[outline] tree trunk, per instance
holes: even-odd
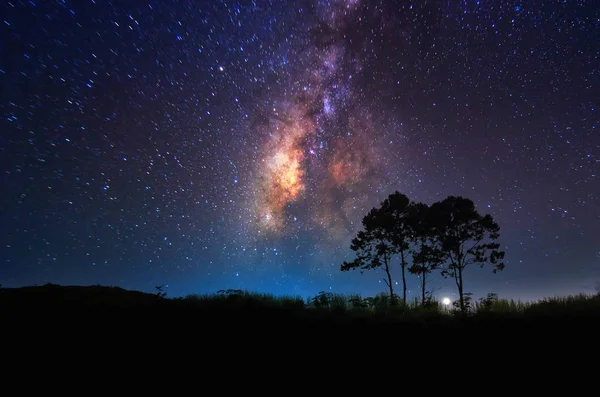
[[[389,287],[391,303],[393,306],[395,303],[394,294],[393,290],[392,281],[391,275],[389,270],[389,266],[386,264],[385,268],[388,279],[388,283],[387,283]]]
[[[457,284],[459,293],[460,307],[462,313],[465,314],[466,312],[466,308],[464,300],[463,289],[462,268],[460,265],[456,270],[455,274],[457,274]]]
[[[393,305],[395,304],[394,292],[393,291],[392,279],[391,274],[389,269],[389,265],[388,261],[387,256],[384,256],[385,266],[385,270],[387,275],[388,281],[388,285],[390,292],[390,297],[392,306]]]
[[[421,278],[422,300],[421,305],[424,306],[425,304],[425,297],[426,281],[425,276],[426,278],[426,273],[425,260],[422,260],[421,265]],[[421,253],[423,253],[424,249],[424,244],[422,240],[421,242]]]
[[[423,270],[421,274],[421,278],[422,296],[422,306],[426,305],[425,304],[426,292],[426,276],[425,267],[423,264]]]
[[[464,265],[463,261],[464,257],[460,246],[456,251],[456,263],[454,263],[454,276],[457,286],[459,294],[459,298],[460,308],[462,314],[466,314],[466,308],[464,299],[463,288],[463,277],[462,273]]]
[[[406,264],[404,255],[404,251],[401,251],[401,263],[402,271],[403,291],[403,303],[406,307],[406,292],[407,290],[405,272]]]

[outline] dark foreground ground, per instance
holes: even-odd
[[[342,349],[347,352],[370,352],[383,356],[401,354],[433,355],[431,361],[444,352],[479,352],[523,355],[530,351],[557,352],[561,347],[587,355],[587,349],[598,345],[600,326],[600,312],[595,305],[582,309],[539,310],[533,313],[482,313],[465,317],[442,313],[383,311],[379,312],[305,307],[301,305],[271,306],[252,301],[235,299],[195,300],[162,298],[156,295],[110,287],[97,286],[85,287],[48,285],[13,289],[0,289],[0,323],[8,349],[34,345],[54,345],[60,348],[119,345],[142,348],[150,352],[166,349],[201,351],[205,354],[220,354],[232,358],[244,350],[253,350],[252,357],[295,351],[297,355],[313,350],[326,355],[329,349]]]

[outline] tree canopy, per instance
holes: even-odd
[[[390,218],[384,215],[381,209],[377,208],[373,208],[362,220],[363,229],[357,233],[357,236],[352,240],[350,248],[356,252],[356,258],[350,262],[344,262],[341,266],[342,271],[357,269],[365,270],[381,268],[385,270],[387,276],[384,280],[389,289],[392,302],[394,302],[394,296],[392,278],[390,271],[390,261],[396,250],[389,237],[389,230]]]
[[[406,303],[407,295],[406,272],[408,266],[406,255],[409,248],[411,239],[410,218],[410,209],[413,204],[407,196],[396,191],[388,196],[381,204],[380,211],[380,216],[384,219],[380,222],[385,231],[387,240],[394,248],[394,253],[400,256],[401,275],[402,281],[403,292],[402,296],[404,305]]]
[[[500,228],[491,215],[487,214],[483,216],[478,213],[472,200],[461,197],[450,196],[442,201],[432,205],[432,210],[436,226],[436,235],[445,254],[446,266],[442,272],[444,276],[452,277],[455,281],[458,289],[460,307],[462,311],[467,311],[464,302],[463,273],[470,264],[476,264],[482,267],[486,264],[491,264],[493,273],[504,270],[504,265],[501,261],[504,257],[504,252],[499,250],[500,246],[497,242],[500,235]]]
[[[430,207],[423,203],[414,203],[409,210],[408,222],[410,233],[412,260],[412,265],[408,268],[409,272],[416,275],[420,278],[421,294],[421,304],[424,305],[429,299],[430,293],[427,289],[427,282],[430,274],[440,266],[444,260],[444,254],[439,241],[436,237],[436,228]]]
[[[430,206],[410,201],[408,197],[398,192],[394,192],[383,201],[380,206],[372,209],[362,220],[362,228],[352,240],[350,248],[356,253],[356,258],[350,262],[344,262],[341,266],[342,272],[354,269],[366,270],[384,268],[387,277],[384,281],[389,288],[391,298],[394,303],[393,281],[390,268],[392,257],[399,255],[400,259],[404,292],[403,297],[406,304],[406,285],[405,270],[408,264],[408,259],[412,259],[412,265],[408,268],[409,272],[419,276],[421,287],[421,300],[424,305],[428,297],[427,284],[428,276],[434,271],[440,269],[443,276],[453,278],[459,292],[459,306],[462,312],[466,312],[465,297],[469,294],[464,292],[463,271],[471,264],[482,266],[490,264],[494,273],[502,270],[504,254],[498,242],[500,227],[489,214],[483,215],[479,214],[472,200],[463,197],[449,196],[445,199]],[[408,258],[406,253],[411,253],[412,257]]]

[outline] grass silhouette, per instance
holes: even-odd
[[[135,351],[143,355],[166,352],[197,356],[227,367],[233,357],[250,362],[275,362],[275,356],[284,361],[299,357],[335,357],[381,356],[384,362],[392,352],[430,361],[438,356],[443,361],[450,357],[480,357],[488,361],[498,357],[547,354],[562,345],[567,351],[585,353],[588,345],[595,343],[600,315],[600,295],[580,295],[547,298],[535,302],[501,299],[495,296],[471,302],[470,311],[465,315],[457,308],[432,300],[424,307],[417,298],[392,306],[386,293],[364,298],[358,294],[341,294],[322,292],[312,297],[282,296],[238,290],[225,290],[212,294],[194,294],[183,297],[168,297],[160,290],[154,294],[102,286],[68,286],[47,285],[21,288],[0,288],[0,327],[7,342],[5,353],[18,352],[24,349],[41,351],[51,346],[59,354],[67,349],[89,355],[89,348],[102,355],[104,350],[113,351],[115,357]]]
[[[282,296],[238,290],[221,290],[214,294],[193,294],[185,297],[169,298],[160,290],[157,295],[115,287],[95,286],[62,286],[48,284],[43,286],[12,288],[0,288],[0,313],[5,316],[28,314],[34,316],[108,316],[125,313],[131,316],[162,316],[166,318],[200,319],[207,323],[219,324],[254,323],[322,323],[401,324],[410,326],[429,327],[500,323],[511,321],[543,322],[564,320],[577,321],[597,321],[600,317],[600,294],[592,295],[581,294],[563,297],[545,298],[535,302],[501,299],[494,294],[470,303],[468,315],[464,315],[454,307],[445,305],[433,299],[423,306],[417,298],[407,301],[406,305],[399,303],[392,305],[388,295],[380,294],[373,297],[364,297],[358,294],[341,294],[322,292],[315,296],[306,298],[289,295]]]

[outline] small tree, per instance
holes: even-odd
[[[157,291],[156,295],[161,298],[165,298],[167,294],[164,290],[163,290],[165,286],[164,284],[162,285],[156,286],[155,288]]]
[[[478,309],[482,311],[491,311],[495,305],[499,302],[499,298],[497,293],[488,293],[486,297],[480,297],[479,302]]]
[[[450,196],[440,202],[434,203],[431,207],[431,213],[436,231],[447,265],[441,274],[447,277],[452,277],[455,281],[459,294],[459,306],[462,313],[466,313],[465,296],[463,285],[463,275],[466,268],[473,263],[483,267],[487,262],[493,266],[493,273],[503,270],[504,265],[501,261],[504,257],[504,252],[499,250],[499,245],[496,241],[499,237],[499,227],[490,214],[483,216],[478,213],[472,200],[461,197]]]
[[[369,306],[367,299],[363,299],[360,295],[354,294],[349,297],[348,301],[351,307],[355,309],[361,309],[368,308]]]
[[[344,262],[341,266],[341,271],[347,271],[355,269],[367,270],[383,268],[387,277],[383,279],[389,289],[393,304],[395,303],[391,272],[390,271],[390,261],[396,249],[389,238],[389,232],[388,220],[382,214],[381,210],[377,208],[373,208],[362,220],[363,230],[359,231],[351,243],[351,249],[356,252],[356,258],[350,262]]]
[[[452,302],[452,306],[456,309],[454,311],[459,313],[464,314],[472,313],[473,309],[472,301],[472,293],[470,292],[464,292],[463,295],[463,299],[462,304],[460,300]]]
[[[425,204],[421,203],[413,203],[408,210],[409,215],[407,219],[409,228],[411,233],[410,237],[413,243],[411,251],[413,260],[412,265],[408,268],[409,272],[419,276],[421,285],[421,304],[424,306],[428,300],[430,295],[427,290],[427,282],[429,275],[443,263],[444,259],[444,254],[440,246],[439,239],[437,238],[429,207]]]
[[[333,294],[329,292],[321,291],[320,290],[319,294],[312,298],[311,302],[314,307],[319,308],[329,308],[333,300]]]

